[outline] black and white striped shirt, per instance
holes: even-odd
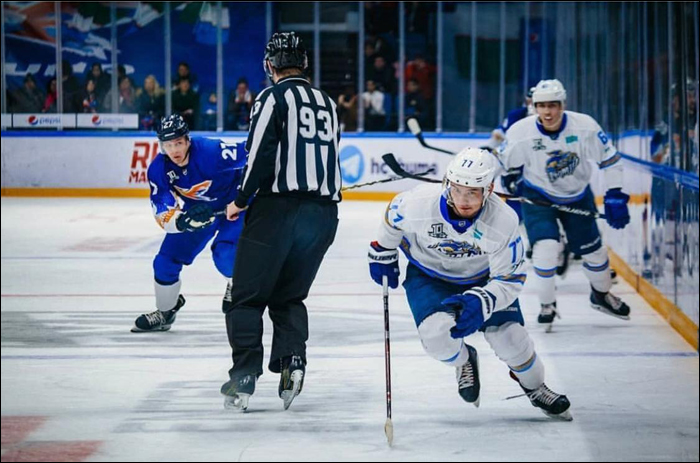
[[[256,192],[260,195],[276,194],[334,201],[340,201],[341,179],[338,147],[340,136],[336,104],[325,92],[311,86],[307,80],[300,76],[290,76],[280,80],[274,85],[266,89],[257,97],[251,112],[251,126],[246,146],[249,153],[243,181],[235,203],[239,207],[245,207]]]

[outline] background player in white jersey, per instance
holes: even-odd
[[[588,115],[565,110],[566,90],[557,79],[539,81],[533,93],[533,101],[537,114],[517,122],[506,134],[506,139],[500,149],[501,163],[510,172],[522,170],[523,182],[521,196],[593,211],[597,210],[589,184],[594,161],[603,172],[607,189],[604,201],[606,218],[611,227],[622,230],[629,222],[628,204],[629,196],[621,191],[623,174],[620,162],[621,157],[597,122]],[[561,251],[560,235],[557,219],[562,223],[571,252],[583,256],[584,272],[591,284],[590,304],[593,308],[623,319],[629,319],[630,307],[609,292],[612,283],[607,251],[594,218],[561,212],[551,207],[523,204],[522,211],[529,241],[533,249],[532,258],[541,306],[538,321],[550,329],[557,312],[554,279]]]
[[[392,289],[398,286],[399,269],[397,247],[401,248],[409,261],[404,286],[423,346],[430,356],[456,369],[459,395],[466,401],[478,406],[480,391],[477,351],[462,339],[480,330],[499,358],[509,366],[511,377],[519,383],[533,405],[553,417],[570,419],[569,402],[566,396],[555,393],[544,384],[544,367],[525,328],[517,297],[523,287],[526,276],[523,270],[523,245],[518,229],[518,218],[514,211],[492,192],[497,159],[485,149],[465,148],[449,165],[443,185],[420,186],[395,197],[388,207],[376,241],[371,243],[369,251],[370,275],[380,286],[385,275]]]

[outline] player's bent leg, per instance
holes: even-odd
[[[598,249],[590,253],[583,255],[583,263],[584,272],[591,285],[590,303],[593,308],[602,312],[625,320],[629,319],[630,310],[629,306],[618,297],[610,293],[612,282],[607,250],[606,246],[602,246]]]
[[[533,406],[541,409],[546,415],[556,418],[570,420],[571,416],[569,412],[570,402],[566,396],[551,391],[544,383],[544,365],[535,351],[533,342],[523,326],[515,322],[508,322],[502,325],[487,327],[484,332],[486,340],[491,346],[498,358],[505,362],[510,369],[510,376],[518,382]]]
[[[450,330],[455,324],[454,314],[446,312],[437,312],[430,315],[421,322],[418,327],[419,335],[423,346],[427,354],[446,365],[455,367],[459,394],[466,401],[479,407],[480,385],[478,367],[478,355],[476,349],[464,343],[462,339],[453,339]]]

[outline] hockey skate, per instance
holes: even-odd
[[[134,325],[131,330],[131,332],[147,332],[168,331],[175,320],[177,312],[183,307],[186,301],[182,295],[179,295],[175,307],[167,311],[163,311],[157,310],[151,313],[140,315],[135,321]]]
[[[630,309],[629,306],[620,299],[609,292],[603,293],[591,288],[590,301],[591,307],[602,312],[624,320],[629,320]]]
[[[246,375],[236,379],[231,379],[222,385],[220,392],[225,396],[224,404],[224,408],[243,412],[247,411],[250,397],[255,392],[256,379],[257,379],[255,375]]]
[[[561,318],[557,310],[556,301],[550,304],[541,304],[541,311],[538,317],[538,323],[544,325],[545,325],[545,332],[550,333],[552,330],[553,323],[555,318]]]
[[[460,395],[466,402],[471,403],[478,408],[480,403],[480,387],[479,372],[478,353],[474,347],[465,344],[469,353],[468,361],[463,365],[456,368],[456,376],[458,384],[458,391]]]
[[[292,356],[286,357],[281,360],[281,376],[278,391],[279,397],[284,401],[284,409],[287,410],[290,406],[295,397],[301,393],[303,386],[305,371],[305,364],[302,358],[296,354]]]
[[[569,410],[571,404],[565,395],[555,393],[548,388],[544,383],[536,389],[531,390],[524,387],[512,370],[509,375],[519,384],[534,407],[541,409],[544,414],[552,418],[561,420],[570,421],[573,419]]]

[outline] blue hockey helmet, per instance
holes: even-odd
[[[158,128],[157,133],[158,139],[162,142],[171,140],[189,135],[189,127],[180,114],[172,114],[161,119],[160,125]]]

